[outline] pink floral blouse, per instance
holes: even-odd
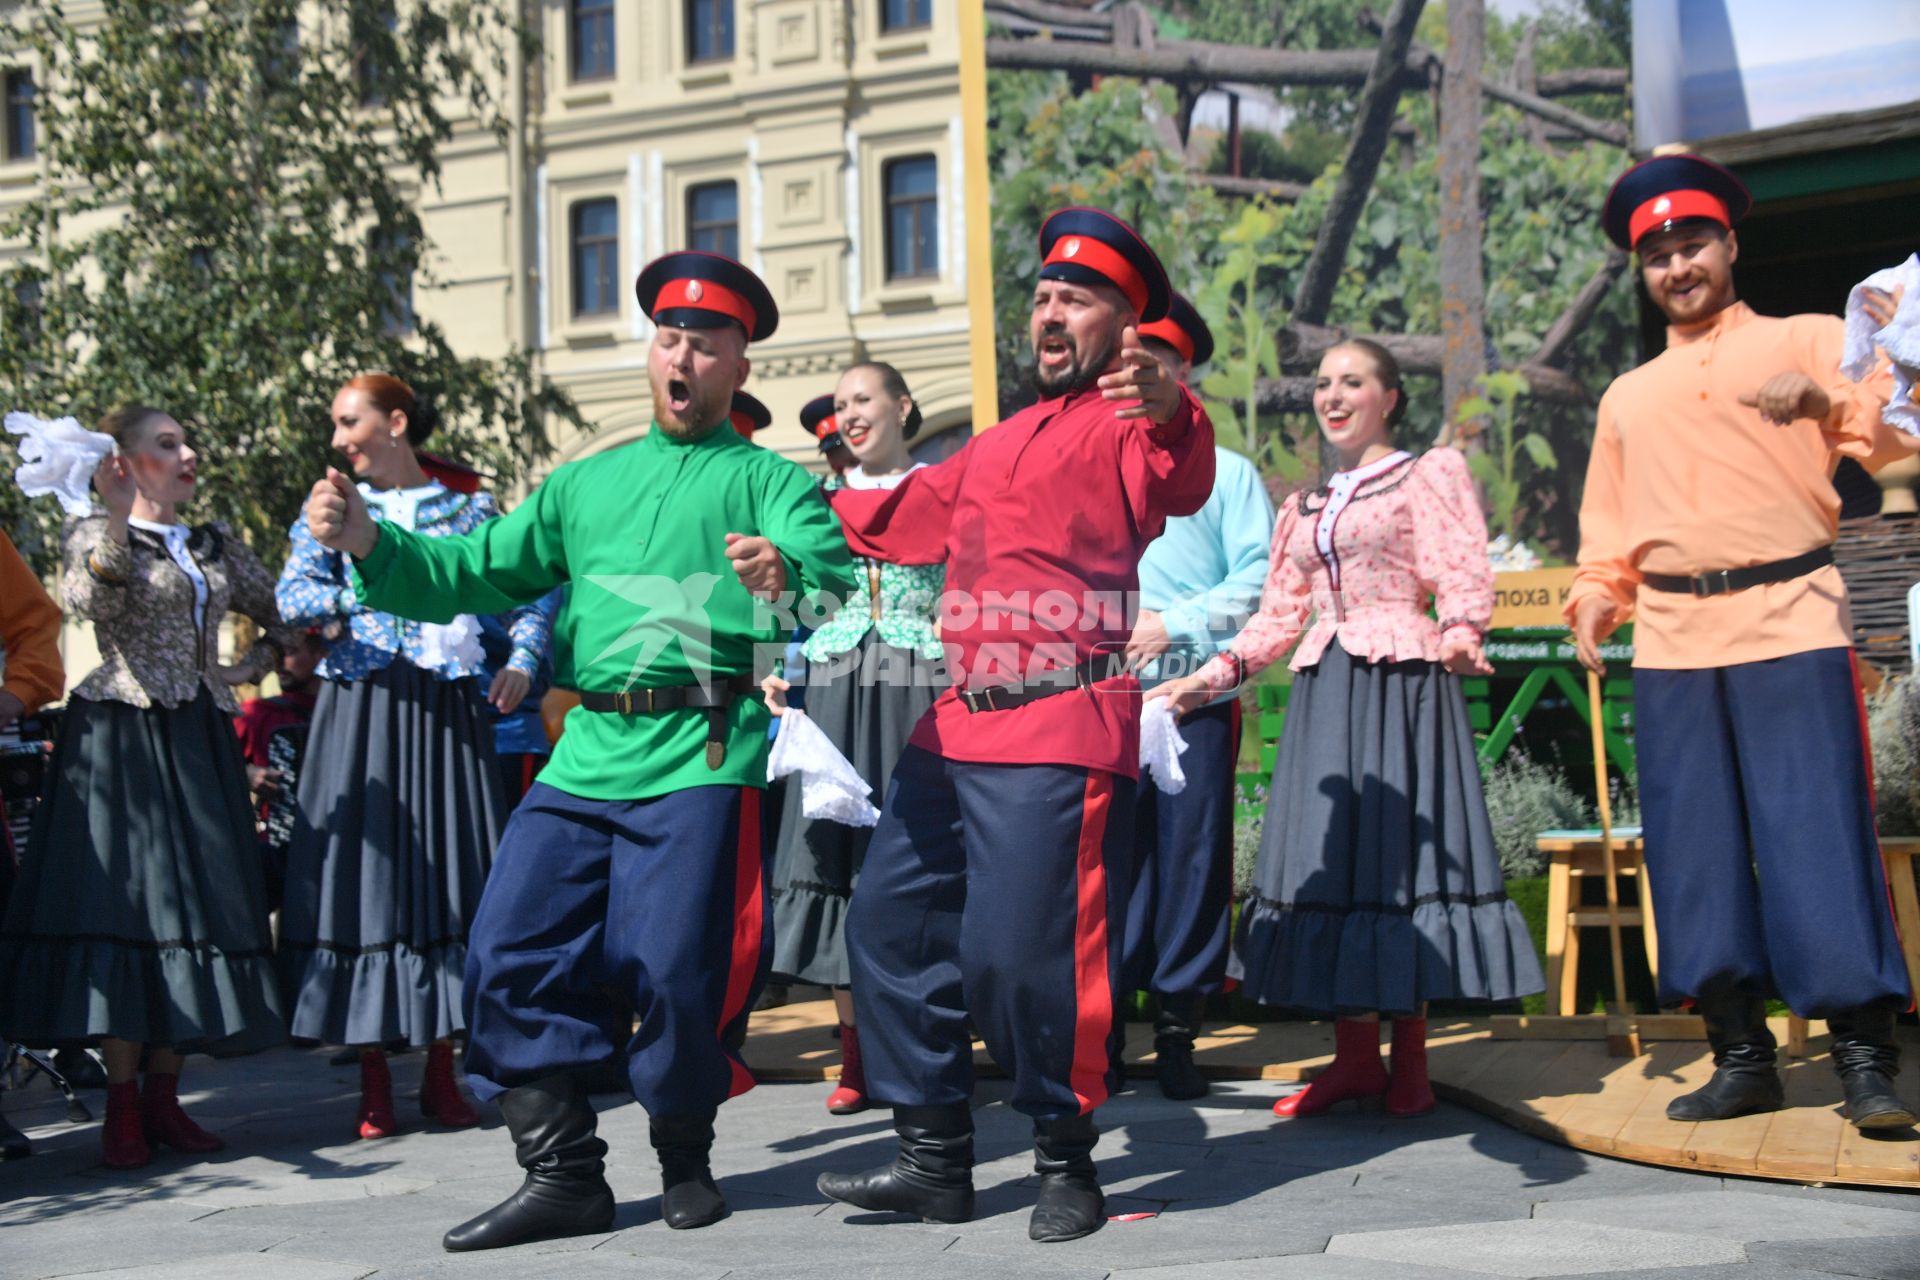
[[[1336,476],[1327,488],[1298,494],[1284,502],[1273,538],[1271,564],[1259,610],[1224,653],[1209,661],[1198,673],[1214,694],[1271,664],[1300,639],[1290,666],[1297,671],[1316,665],[1334,638],[1357,661],[1439,660],[1442,631],[1459,625],[1484,632],[1491,618],[1495,592],[1484,518],[1462,453],[1444,446],[1415,457],[1403,453]],[[1437,604],[1438,621],[1428,615],[1430,601]]]

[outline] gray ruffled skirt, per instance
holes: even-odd
[[[360,681],[326,681],[318,697],[297,793],[298,813],[289,853],[280,938],[295,1039],[350,1045],[423,1045],[464,1031],[463,978],[468,933],[507,813],[494,751],[492,727],[476,680],[444,681],[402,660]]]
[[[802,789],[795,778],[785,789],[772,866],[770,894],[774,937],[772,972],[801,982],[844,987],[850,980],[844,933],[847,911],[872,830],[806,818],[802,812]],[[879,801],[917,722],[947,684],[942,664],[886,643],[870,629],[855,649],[831,659],[809,663],[804,702],[806,712],[873,788],[873,800]]]
[[[1245,993],[1265,1004],[1333,1014],[1373,1011],[1408,1014],[1429,1000],[1509,1001],[1544,989],[1540,965],[1523,918],[1507,895],[1482,789],[1461,682],[1434,662],[1356,663],[1336,641],[1316,666],[1296,674],[1269,794],[1253,892],[1243,906],[1236,946]]]
[[[287,1033],[275,976],[260,852],[242,758],[231,721],[203,686],[192,701],[175,708],[73,698],[68,705],[0,934],[0,1029],[13,1040],[40,1045],[118,1038],[191,1052],[242,1053],[282,1043]]]

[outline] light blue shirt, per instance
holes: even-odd
[[[1157,667],[1142,677],[1148,688],[1159,679],[1194,672],[1205,660],[1226,647],[1257,610],[1269,566],[1270,547],[1275,524],[1275,508],[1254,465],[1243,456],[1216,446],[1216,476],[1213,490],[1202,509],[1190,516],[1168,518],[1163,534],[1147,547],[1139,566],[1141,607],[1159,613],[1181,663],[1168,663],[1165,677]],[[1230,700],[1231,692],[1214,701]]]

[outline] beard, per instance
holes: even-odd
[[[1055,325],[1042,330],[1041,339],[1055,338],[1066,345],[1068,356],[1067,362],[1051,370],[1039,363],[1036,349],[1035,377],[1037,386],[1046,397],[1053,398],[1074,394],[1092,385],[1111,363],[1117,351],[1117,339],[1110,334],[1083,361],[1077,344],[1064,327]]]
[[[653,420],[670,438],[685,440],[701,438],[729,421],[732,394],[731,387],[702,387],[692,381],[671,375],[663,377],[652,374]]]

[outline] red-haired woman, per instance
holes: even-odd
[[[548,645],[548,625],[538,613],[523,611],[512,618],[513,654],[485,691],[477,679],[484,662],[477,619],[424,625],[360,606],[345,557],[315,542],[303,514],[293,527],[291,552],[278,586],[279,609],[294,624],[319,628],[330,641],[297,793],[298,815],[289,854],[280,943],[295,1002],[290,1025],[294,1038],[360,1047],[361,1097],[357,1121],[361,1138],[387,1137],[397,1129],[386,1048],[429,1047],[420,1096],[423,1113],[452,1128],[476,1124],[479,1117],[454,1082],[451,1038],[464,1031],[463,976],[467,934],[508,809],[501,790],[487,704],[509,711],[524,697]],[[454,492],[425,475],[416,452],[435,426],[433,412],[398,377],[362,374],[341,387],[332,404],[333,447],[347,458],[376,517],[432,537],[464,533],[497,514],[490,495]]]

